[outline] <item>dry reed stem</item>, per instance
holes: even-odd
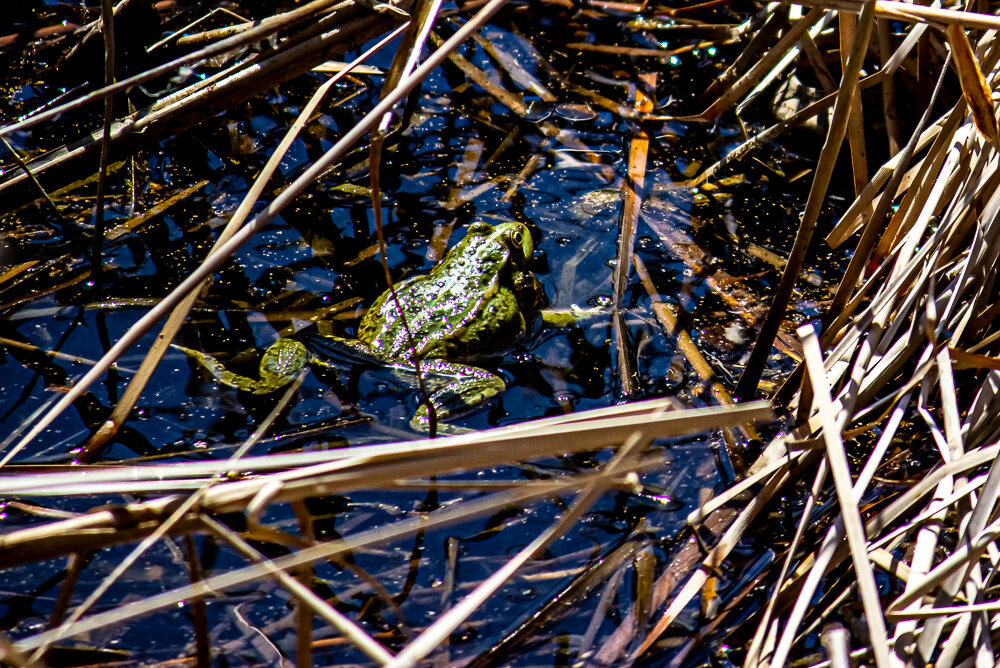
[[[946,34],[959,77],[961,86],[965,100],[971,111],[974,123],[979,131],[1000,149],[1000,135],[990,89],[983,75],[978,62],[962,26],[952,23],[946,29]]]
[[[380,665],[390,664],[394,658],[389,652],[356,624],[311,590],[287,571],[276,567],[272,562],[233,531],[210,517],[203,516],[202,521],[214,533],[232,545],[252,562],[259,564],[266,568],[269,575],[279,583],[313,614],[323,619],[367,656]]]
[[[744,157],[766,143],[775,139],[786,130],[801,124],[825,111],[833,105],[836,96],[836,92],[825,96],[796,113],[792,118],[780,122],[763,131],[759,132],[729,153],[689,182],[693,186],[698,185],[711,177],[723,167]],[[927,25],[917,25],[908,34],[900,45],[879,71],[863,78],[858,85],[861,90],[889,80],[917,44]],[[888,177],[884,167],[865,187],[865,192],[870,191],[868,199],[863,198],[856,199],[851,209],[868,210],[870,204],[869,200]],[[719,81],[723,81],[741,62],[742,58],[732,65]],[[760,32],[764,34],[778,10],[775,10]],[[922,148],[929,140],[922,137],[918,146]],[[713,90],[717,86],[712,85],[709,90]],[[845,213],[844,219],[849,219]],[[751,50],[752,43],[747,49]]]
[[[763,57],[756,61],[746,73],[726,88],[716,101],[700,114],[693,116],[676,118],[681,121],[712,122],[717,119],[730,108],[785,56],[788,51],[794,48],[800,37],[824,16],[825,11],[815,7],[795,23]]]
[[[715,98],[739,78],[741,72],[747,71],[752,65],[765,51],[769,49],[781,30],[787,29],[789,21],[789,13],[788,9],[775,8],[767,13],[767,18],[763,25],[755,31],[749,42],[742,49],[736,58],[716,80],[712,82],[702,94],[702,98]],[[749,28],[751,21],[747,20],[741,27]]]
[[[821,352],[814,336],[807,346],[812,393],[797,396],[805,419],[796,431],[773,439],[746,479],[689,516],[689,522],[728,527],[701,566],[676,593],[672,572],[642,586],[642,599],[665,609],[638,652],[627,652],[647,617],[644,604],[634,605],[596,659],[603,662],[634,661],[695,598],[765,504],[806,474],[813,479],[813,497],[822,491],[826,462],[815,454],[818,443],[827,445],[839,505],[806,504],[788,554],[762,576],[775,591],[750,649],[747,665],[787,665],[800,641],[852,597],[851,587],[833,585],[821,611],[811,604],[829,572],[850,559],[858,575],[873,645],[852,650],[826,632],[834,662],[873,656],[880,666],[934,661],[939,666],[983,664],[992,657],[998,603],[993,582],[1000,526],[993,517],[1000,495],[1000,429],[992,418],[1000,406],[996,314],[997,262],[1000,257],[1000,176],[996,148],[981,139],[960,102],[933,126],[914,132],[903,153],[894,155],[862,190],[835,230],[839,243],[868,223],[858,254],[866,254],[879,235],[868,230],[901,195],[899,212],[878,241],[872,263],[858,261],[854,279],[844,282],[838,315],[823,342],[830,348]],[[493,433],[491,444],[465,437],[436,444],[364,447],[348,452],[250,458],[242,464],[261,478],[218,482],[170,530],[205,531],[207,513],[245,508],[251,520],[272,504],[366,486],[427,485],[412,478],[560,451],[621,443],[641,424],[668,434],[685,422],[646,416],[636,410],[581,416]],[[484,513],[573,490],[589,501],[587,492],[628,483],[611,465],[600,472],[527,485],[333,543],[305,547],[266,566],[254,565],[78,622],[67,633],[99,628],[223,588],[274,576],[276,567],[289,572],[315,561]],[[108,512],[63,519],[0,537],[0,562],[74,553],[83,534],[101,532],[94,546],[144,538],[178,508],[179,499],[163,499]],[[127,478],[136,469],[87,471],[91,476],[58,473],[21,478],[0,476],[3,495],[88,494],[101,490],[139,489],[156,475],[164,475],[161,489],[195,488],[224,470],[219,463],[147,468],[135,481]],[[399,658],[399,665],[411,665],[441,643],[471,610],[535,551],[534,544]],[[858,502],[885,489],[879,477],[895,475],[893,448],[928,446],[921,456],[936,453],[940,463],[909,480],[897,498],[880,498],[859,512]],[[879,1],[873,12],[908,20],[993,25],[995,17]],[[871,423],[883,430],[853,484],[843,450],[844,438]],[[872,587],[872,563],[906,586],[890,590],[884,615],[890,636],[878,627],[884,613]],[[732,523],[723,504],[763,481],[764,487]],[[745,420],[747,413],[707,413],[685,423],[690,427]],[[897,68],[927,24],[915,25],[887,62]],[[987,53],[985,40],[977,57],[988,81],[995,80],[997,49]],[[821,541],[807,545],[803,528],[819,519],[830,524]],[[41,648],[56,636],[53,631],[23,640],[22,649]],[[851,77],[844,78],[837,109],[847,115]],[[535,540],[539,546],[568,525],[568,515]],[[633,458],[625,469],[632,471],[656,465],[652,457]],[[585,444],[573,429],[586,426],[601,432]],[[614,575],[601,600],[610,599],[622,575]],[[906,544],[915,545],[908,562],[896,562]],[[592,622],[585,640],[592,645],[598,632]],[[842,9],[858,9],[858,3],[841,2]]]
[[[70,615],[65,621],[52,631],[57,641],[60,630],[71,626],[86,613],[135,562],[154,544],[166,535],[198,505],[214,484],[224,479],[220,476],[205,483],[198,491],[187,498],[162,522],[122,560],[118,564]],[[234,454],[229,461],[234,464],[259,441],[288,404],[301,383],[305,373],[300,373],[298,377],[293,381],[259,428]],[[35,658],[40,658],[48,648],[46,643],[36,649]]]
[[[521,566],[543,550],[569,529],[605,491],[604,483],[599,478],[582,488],[573,503],[550,528],[543,532],[501,568],[476,587],[467,597],[447,611],[422,634],[399,653],[390,665],[394,668],[410,668],[440,645],[470,614],[496,592],[498,588],[507,582]],[[634,468],[638,457],[649,445],[652,439],[636,433],[623,443],[614,457],[603,470],[608,474],[626,473]]]
[[[318,559],[329,559],[364,546],[395,539],[415,531],[420,532],[471,518],[486,512],[494,512],[503,506],[523,504],[531,500],[576,488],[584,489],[582,501],[565,516],[566,522],[558,522],[552,530],[540,536],[531,553],[543,548],[563,530],[588,506],[607,482],[637,465],[635,448],[651,439],[650,435],[643,435],[640,427],[620,455],[598,473],[574,476],[568,481],[523,486],[518,490],[459,504],[418,517],[375,529],[340,540],[303,549],[292,555],[210,578],[118,609],[110,613],[101,613],[75,623],[70,620],[58,629],[27,638],[17,645],[23,649],[41,649],[60,638],[68,637],[112,623],[116,623],[169,606],[191,597],[199,597],[217,590],[256,580],[263,576],[287,572]],[[284,586],[301,586],[293,579],[287,582],[282,578]],[[413,651],[419,653],[418,644]]]
[[[110,135],[112,146],[118,147],[131,141],[163,134],[174,134],[203,121],[205,117],[229,108],[289,79],[308,71],[314,66],[361,45],[383,33],[388,27],[380,17],[345,9],[319,17],[314,24],[296,33],[283,42],[281,50],[262,53],[237,62],[217,73],[160,100],[150,107],[113,123]],[[76,142],[58,148],[38,157],[30,165],[39,173],[71,161],[99,148],[103,140],[102,133],[92,133]],[[24,179],[22,174],[0,182],[0,191],[15,186]]]
[[[143,465],[70,465],[58,472],[47,466],[48,475],[42,483],[23,475],[13,475],[13,467],[9,467],[10,475],[0,476],[0,494],[31,495],[96,494],[103,493],[100,485],[133,482],[138,486],[118,489],[138,491],[160,480],[181,489],[191,480],[196,486],[211,476],[229,472],[232,468],[224,461],[211,460],[173,464]],[[561,426],[565,429],[584,428],[591,422],[613,418],[638,418],[681,408],[680,404],[670,399],[657,399],[535,420],[487,432],[451,437],[436,443],[440,445],[470,446],[503,434],[530,435],[549,428],[556,434]],[[343,449],[284,453],[242,458],[240,471],[245,474],[258,474],[355,458],[360,449],[356,447],[349,450]],[[362,446],[367,456],[382,456],[408,448],[411,443]],[[38,471],[29,467],[17,472]]]
[[[540,428],[530,430],[530,424],[517,428],[386,446],[363,446],[325,454],[330,462],[303,466],[247,480],[233,480],[204,490],[199,496],[197,508],[203,512],[238,512],[267,504],[393,484],[397,480],[469,470],[556,454],[599,449],[622,441],[637,431],[651,437],[668,437],[737,425],[759,419],[767,419],[772,413],[765,401],[741,406],[677,411],[670,413],[609,418],[587,422],[587,431],[576,431],[580,421],[567,421],[561,425],[545,420]],[[0,566],[21,563],[75,551],[81,536],[91,536],[90,543],[94,548],[134,540],[150,533],[167,517],[177,512],[178,498],[166,497],[107,511],[99,511],[46,526],[30,528],[0,536]],[[21,496],[42,492],[46,494],[89,493],[107,488],[88,484],[60,486],[48,478],[19,476],[8,481],[21,491],[12,492]],[[284,459],[281,469],[290,465],[286,455],[240,459],[240,468],[253,472],[266,459]],[[143,467],[144,475],[155,479],[159,474],[184,475],[183,469],[168,467],[158,473],[155,467]],[[127,488],[146,489],[157,486],[133,481],[109,487],[122,491]],[[223,461],[208,465],[216,474],[233,469]],[[128,479],[129,471],[106,471],[102,477]],[[172,530],[189,531],[192,520],[189,515]],[[86,471],[69,479],[83,480]],[[177,483],[168,483],[159,489],[169,489]]]
[[[105,231],[104,200],[110,159],[111,141],[110,132],[114,114],[113,109],[114,95],[110,94],[104,98],[104,106],[97,190],[94,213],[94,230],[91,254],[92,275],[99,282],[101,278],[101,257]],[[104,81],[107,88],[115,83],[115,54],[114,9],[111,0],[101,0],[101,28],[104,44]]]
[[[204,600],[193,601],[191,607],[192,625],[195,638],[195,660],[197,666],[208,666],[211,662],[211,643],[209,627],[207,605]],[[197,548],[194,539],[191,535],[185,535],[183,539],[184,553],[188,568],[189,582],[194,583],[200,581],[202,577]]]
[[[397,310],[411,350],[417,349],[414,335],[409,322],[401,305],[389,265],[389,253],[385,239],[381,202],[382,192],[380,176],[385,138],[392,122],[392,110],[383,114],[372,131],[369,149],[369,178],[372,212],[375,225],[380,262],[389,292]],[[440,0],[417,0],[413,17],[401,39],[401,43],[384,80],[381,95],[383,99],[399,86],[401,81],[410,76],[415,68],[418,57],[431,35],[431,31],[440,9]],[[421,370],[421,358],[415,355],[412,360],[419,394],[427,413],[428,434],[432,438],[437,435],[438,425],[437,409],[431,400],[424,375]],[[397,104],[401,103],[407,98],[403,97]]]
[[[230,52],[235,53],[245,46],[314,18],[313,24],[292,34],[279,51],[245,59],[213,76],[195,83],[159,101],[150,107],[113,124],[109,135],[111,143],[116,146],[132,137],[160,132],[176,132],[202,121],[205,117],[238,101],[247,99],[260,91],[303,72],[326,59],[327,51],[351,48],[351,38],[363,40],[380,32],[370,18],[354,19],[356,13],[348,3],[331,0],[316,0],[300,8],[262,21],[257,27],[200,50],[20,121],[0,128],[0,135],[5,136],[53,119],[66,112],[129,89],[154,78],[175,72],[178,68]],[[74,143],[49,152],[31,162],[34,172],[40,172],[100,148],[103,142],[103,133],[95,132]],[[0,182],[0,190],[14,186],[28,177],[16,174]],[[313,34],[325,27],[328,33]]]
[[[847,308],[850,298],[855,291],[857,281],[861,277],[878,238],[882,221],[892,205],[891,197],[883,195],[878,201],[865,224],[850,261],[829,308],[829,313],[834,316],[834,326],[826,328],[823,333],[824,342],[830,342],[838,331],[837,327],[849,318],[854,310]],[[929,119],[931,109],[930,105],[925,111],[913,132],[909,141],[901,152],[893,158],[896,162],[897,168],[893,169],[885,187],[886,194],[896,192],[903,178],[902,167],[908,164],[915,151]],[[937,98],[944,80],[943,71],[930,98],[932,104]],[[868,195],[868,188],[864,188],[855,201],[871,200]]]
[[[709,573],[720,566],[733,548],[748,529],[751,523],[776,491],[789,482],[790,478],[787,468],[774,474],[759,493],[753,497],[727,529],[719,542],[708,554],[697,571],[690,576],[680,591],[673,597],[657,622],[632,656],[632,660],[644,654],[701,590],[707,581]],[[603,657],[599,655],[598,660],[612,660],[616,657]],[[671,575],[666,572],[660,580]]]
[[[61,220],[65,226],[67,224],[65,217],[54,201],[49,193],[40,182],[30,168],[24,161],[17,150],[10,144],[6,136],[0,135],[0,140],[7,152],[14,161],[18,168],[24,172],[30,180],[33,186],[48,205],[54,214],[57,220]],[[17,268],[7,269],[0,283],[8,279],[8,273]]]
[[[151,52],[173,41],[178,45],[191,44],[196,44],[208,41],[214,41],[225,38],[252,28],[255,23],[226,8],[214,8],[204,15],[179,28],[152,45],[147,50]],[[222,14],[236,21],[235,25],[184,35],[190,30],[218,14]]]
[[[851,104],[851,108],[847,123],[847,134],[854,180],[854,189],[855,195],[860,194],[869,180],[863,118],[863,113],[860,90],[856,90]],[[838,12],[839,27],[838,36],[840,43],[841,67],[846,70],[847,64],[847,57],[851,50],[857,18],[852,12]]]
[[[218,591],[256,581],[268,575],[274,567],[288,572],[316,560],[330,559],[372,545],[459,522],[512,505],[518,505],[572,489],[576,485],[587,484],[584,478],[568,483],[545,484],[489,497],[413,519],[367,531],[333,543],[324,543],[269,562],[266,566],[253,565],[123,606],[110,612],[96,614],[62,630],[58,637],[70,637],[115,624],[173,606],[188,599],[213,595]],[[31,650],[53,641],[56,637],[55,632],[46,632],[22,640],[16,646],[22,650]]]
[[[829,466],[829,458],[823,457],[817,470],[799,522],[776,581],[779,590],[792,568],[794,558],[802,541],[808,521],[820,493],[826,482]],[[771,597],[763,613],[762,620],[759,624],[748,649],[744,664],[745,668],[750,668],[758,665],[762,650],[768,638],[766,631],[770,628],[778,601],[778,597]]]
[[[550,595],[548,601],[518,627],[469,663],[470,668],[494,665],[504,660],[507,654],[546,624],[570,614],[580,602],[586,600],[590,592],[603,582],[605,586],[598,608],[606,611],[626,571],[625,562],[632,558],[649,543],[640,526],[621,546],[594,562],[564,587]],[[602,618],[602,614],[596,611],[581,642],[580,656],[586,655],[586,651],[593,642]]]
[[[886,643],[886,630],[878,594],[866,549],[867,541],[857,507],[858,498],[852,487],[851,475],[840,434],[842,429],[843,419],[836,411],[830,395],[818,339],[812,327],[807,326],[800,329],[805,351],[807,370],[823,423],[823,433],[827,443],[826,457],[830,467],[841,509],[859,588],[877,664],[881,668],[887,668],[890,662],[889,649]]]
[[[895,155],[900,151],[902,140],[902,132],[897,112],[896,78],[890,73],[884,80],[882,88],[882,108],[886,126],[886,135],[888,142],[889,155]],[[891,48],[890,37],[890,21],[884,18],[877,19],[876,30],[879,54],[881,61],[881,69],[885,70],[887,65]]]
[[[448,57],[449,61],[471,80],[518,116],[527,116],[528,110],[520,94],[512,93],[496,82],[485,72],[459,53],[452,51]],[[585,145],[575,133],[564,132],[555,124],[548,122],[542,122],[537,125],[546,137],[552,138],[568,148],[582,152],[585,158],[591,162],[604,179],[610,182],[614,177],[614,170],[609,166],[602,163],[601,156]],[[513,192],[534,168],[535,159],[533,157],[507,190],[508,198]],[[437,46],[443,42],[435,33],[430,33],[430,41]]]
[[[92,92],[82,97],[46,110],[16,123],[0,127],[0,135],[5,136],[24,130],[47,121],[53,120],[68,112],[111,95],[122,92],[160,76],[173,73],[178,68],[217,56],[264,39],[282,30],[287,29],[308,20],[319,12],[326,11],[343,0],[315,0],[295,10],[263,20],[252,30],[235,37],[180,57],[174,60]]]
[[[1000,29],[1000,17],[984,13],[941,8],[937,6],[914,6],[908,3],[895,0],[875,0],[874,5],[877,14],[892,19],[912,23],[939,24],[946,26],[952,25],[989,30]],[[867,2],[854,0],[803,0],[802,4],[807,6],[814,5],[826,8],[844,10],[858,13]]]
[[[755,83],[750,91],[744,96],[736,107],[736,112],[738,119],[742,117],[748,107],[780,78],[788,68],[792,66],[802,52],[802,45],[814,43],[814,39],[827,29],[835,16],[833,12],[827,12],[813,25],[805,32],[796,44],[792,45],[772,67]]]
[[[610,426],[631,424],[623,434],[633,433],[627,444],[601,473],[576,476],[564,482],[521,485],[517,490],[474,501],[351,537],[341,542],[306,548],[292,556],[247,567],[237,572],[193,582],[189,586],[112,611],[77,620],[88,602],[58,628],[21,641],[19,647],[41,653],[52,642],[174,605],[175,601],[197,599],[210,592],[271,576],[319,615],[336,626],[375,661],[406,666],[439,645],[472,608],[505,579],[506,575],[574,524],[577,517],[622,473],[649,468],[640,452],[657,432],[648,430],[642,406],[634,405],[623,408],[614,408],[542,421],[542,428],[524,425],[494,433],[508,439],[499,450],[507,460],[520,457],[511,442],[524,442],[524,456],[545,456],[545,448],[538,447],[544,433],[553,433],[553,425],[568,436],[575,433],[575,425],[609,423],[608,415],[626,415],[622,418],[610,418]],[[404,653],[393,659],[368,637],[287,573],[315,560],[332,558],[367,545],[464,520],[509,504],[517,505],[576,487],[583,489],[578,503],[505,569],[481,587],[478,594],[467,599],[469,605],[454,608]],[[146,524],[155,530],[133,553],[138,554],[145,546],[171,530],[191,531],[199,522],[256,561],[260,556],[239,538],[205,514],[213,507],[212,494],[220,486],[243,486],[245,482],[216,479],[181,504],[166,500],[140,504],[150,509],[160,507],[173,513],[171,519]],[[303,491],[309,496],[326,493],[321,479],[330,468],[326,465],[303,477],[303,468],[264,476],[249,502],[240,502],[252,519],[258,513],[256,500],[265,493],[267,504],[284,500],[279,492],[287,486],[274,482],[301,479],[310,483]],[[737,422],[765,406],[665,414],[666,423],[684,431],[724,423],[718,419],[728,414]],[[394,447],[372,446],[347,452],[321,454],[343,458],[365,466],[380,454],[412,458],[413,443]],[[474,455],[473,468],[488,466],[489,454],[483,447],[484,433],[449,439]],[[245,463],[234,461],[254,444],[251,440],[229,462],[214,462],[232,469]],[[445,439],[426,442],[431,449],[455,448]],[[113,579],[112,575],[87,600],[97,600]],[[364,474],[364,487],[378,486],[377,475]],[[666,405],[663,401],[647,402],[646,409]],[[402,470],[411,475],[420,473],[411,465]],[[250,469],[257,462],[274,458],[250,458]],[[132,560],[127,558],[116,571],[122,572]],[[67,537],[66,524],[55,534]],[[195,512],[194,520],[178,521]],[[425,461],[426,457],[417,452],[416,460]],[[567,451],[566,445],[558,444],[558,451]],[[83,519],[93,529],[92,517]],[[435,635],[432,630],[440,625],[443,630]]]

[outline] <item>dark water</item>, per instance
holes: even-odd
[[[526,92],[532,113],[520,118],[446,66],[424,82],[404,131],[391,138],[382,172],[388,260],[395,279],[429,270],[474,220],[518,220],[530,226],[537,247],[532,266],[554,309],[610,305],[623,180],[635,124],[558,81],[579,86],[626,105],[635,72],[657,72],[656,115],[692,114],[708,104],[697,97],[740,46],[705,47],[663,59],[580,52],[563,46],[568,41],[670,49],[703,41],[698,31],[660,33],[628,27],[628,16],[597,12],[582,18],[555,6],[511,5],[483,33],[548,85],[557,100],[547,103]],[[97,360],[146,310],[196,266],[311,92],[329,75],[306,74],[177,136],[137,147],[131,160],[118,158],[109,183],[106,217],[111,225],[131,219],[190,187],[192,191],[161,213],[104,245],[102,275],[90,275],[88,258],[96,184],[88,183],[54,196],[60,216],[24,188],[11,195],[0,216],[3,240],[0,335],[10,342],[0,363],[1,435],[14,434],[88,367],[52,353]],[[732,387],[755,335],[736,308],[713,292],[707,279],[723,271],[763,305],[779,273],[746,249],[754,243],[780,254],[789,248],[807,181],[783,178],[809,167],[801,141],[765,148],[705,189],[683,184],[744,139],[734,117],[711,126],[655,119],[643,125],[652,138],[636,247],[663,300],[673,305],[726,386]],[[341,169],[299,198],[216,275],[177,339],[252,375],[258,351],[292,328],[309,329],[326,310],[336,315],[324,328],[352,337],[364,307],[386,288],[381,266],[370,251],[376,235],[370,201],[345,186],[368,186],[366,152],[346,157]],[[484,364],[505,377],[507,392],[459,424],[479,429],[649,397],[675,396],[688,406],[706,406],[700,382],[652,314],[650,298],[634,275],[622,300],[639,389],[626,398],[618,382],[610,318],[599,314],[576,328],[543,328]],[[451,640],[450,659],[464,661],[485,651],[621,541],[646,538],[661,567],[685,540],[677,531],[703,491],[719,488],[732,475],[717,434],[662,444],[670,465],[647,479],[649,496],[608,493],[579,525],[484,606]],[[317,590],[393,649],[402,646],[402,628],[420,629],[559,517],[561,504],[541,504],[353,556],[356,564],[397,595],[405,623],[348,570],[317,565]],[[273,406],[274,398],[255,398],[217,384],[175,349],[163,360],[124,430],[100,456],[103,461],[224,457],[240,444]],[[256,453],[344,446],[414,437],[407,426],[418,399],[381,370],[345,371],[346,392],[311,374]],[[289,595],[266,583],[230,592],[209,604],[209,626],[218,665],[275,664],[280,654],[295,656]],[[3,120],[10,123],[78,84],[83,70],[100,73],[100,61],[61,61],[74,38],[55,41],[25,37],[1,54],[8,64]],[[66,461],[108,415],[156,334],[151,333],[100,383],[15,459],[20,462]],[[289,152],[262,203],[269,201],[375,104],[382,78],[360,75],[341,82]],[[363,530],[460,497],[378,492],[310,502],[319,534],[333,536]],[[15,638],[43,629],[66,565],[61,559],[0,573],[0,618]],[[92,636],[85,646],[125,651],[129,661],[156,661],[191,655],[191,625],[186,607]],[[598,606],[603,584],[500,661],[520,665],[568,665]],[[101,604],[108,607],[186,583],[187,572],[178,542],[160,542]],[[97,106],[9,138],[15,149],[32,156],[100,125]],[[96,16],[75,4],[38,1],[11,20],[11,34]],[[82,572],[75,600],[82,599],[132,547],[99,551]],[[631,604],[634,574],[626,568],[608,615],[597,621],[597,645],[618,625]],[[541,462],[541,467],[485,471],[485,479],[519,479],[593,464],[585,456]],[[218,574],[243,563],[228,549],[203,536],[196,539],[203,570]],[[318,662],[344,664],[367,661],[320,629],[315,650]],[[723,586],[737,587],[767,555],[749,548],[731,564]],[[53,191],[96,173],[96,155],[42,181]],[[478,46],[468,45],[464,54],[511,90],[519,89]],[[448,544],[457,546],[459,583],[454,593],[442,593]],[[127,498],[45,500],[50,507],[77,512]],[[806,289],[796,305],[798,319],[816,318],[823,293]],[[702,22],[736,24],[747,7],[697,13]],[[280,529],[296,531],[292,510],[279,506],[263,519]],[[182,8],[160,14],[160,32],[198,15]],[[8,506],[4,531],[42,522]],[[696,264],[663,234],[680,234],[703,252]],[[703,662],[722,642],[709,638],[687,662]],[[508,197],[505,192],[534,154],[538,165]],[[652,666],[668,659],[676,643],[667,642],[647,655]],[[776,356],[767,378],[777,382],[793,361]],[[694,608],[681,617],[680,628],[695,629],[704,622]],[[247,2],[233,8],[257,19],[269,10]],[[565,143],[545,139],[546,123],[570,139]],[[388,68],[392,46],[370,64]],[[258,548],[275,557],[284,549],[263,543]]]

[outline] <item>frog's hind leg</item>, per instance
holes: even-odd
[[[501,394],[507,388],[502,378],[481,368],[435,359],[428,359],[421,363],[420,368],[425,380],[425,385],[430,392],[430,400],[435,409],[437,420],[441,422],[449,420],[469,412]],[[411,427],[416,431],[425,432],[429,431],[429,417],[426,404],[421,402],[410,422]]]
[[[258,395],[268,394],[277,390],[291,382],[308,361],[308,354],[302,344],[285,338],[266,350],[259,366],[260,379],[254,379],[229,371],[215,358],[203,352],[173,344],[194,359],[219,382],[242,391]]]
[[[215,358],[203,352],[174,344],[174,346],[182,351],[195,360],[206,370],[210,373],[215,380],[228,386],[255,394],[254,388],[259,385],[259,381],[229,371]]]
[[[258,388],[247,390],[258,394],[264,394],[278,390],[291,383],[309,362],[310,356],[305,346],[299,341],[287,338],[278,340],[265,351],[259,365],[259,372],[261,380],[256,384]]]

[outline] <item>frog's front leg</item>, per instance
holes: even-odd
[[[581,326],[591,319],[604,318],[610,313],[610,309],[606,307],[581,308],[575,305],[568,309],[544,309],[540,311],[543,324],[549,327],[558,328],[571,328]]]
[[[203,352],[174,345],[196,360],[219,382],[242,391],[259,395],[267,394],[278,390],[290,383],[309,361],[309,355],[304,345],[292,339],[280,339],[266,350],[259,364],[260,379],[254,379],[231,372],[213,357]]]
[[[430,401],[435,409],[436,417],[439,423],[449,420],[475,409],[503,392],[506,388],[503,378],[478,367],[449,362],[441,359],[427,359],[420,363],[420,369],[425,381],[425,386],[430,393]],[[422,402],[417,409],[410,423],[412,429],[425,433],[429,431],[430,422],[426,404]]]

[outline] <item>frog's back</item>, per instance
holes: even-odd
[[[416,354],[425,357],[466,360],[496,352],[524,333],[525,323],[512,292],[498,284],[496,277],[480,276],[463,277],[459,280],[443,281],[434,276],[418,276],[396,285],[396,293],[406,319],[404,326],[391,293],[387,291],[371,307],[359,327],[358,337],[378,357],[386,361],[406,361]]]
[[[473,223],[464,239],[447,253],[444,259],[426,275],[413,277],[396,285],[394,298],[390,290],[379,297],[362,320],[358,336],[374,355],[387,362],[406,361],[414,356],[462,360],[493,354],[506,347],[525,331],[525,319],[521,309],[530,306],[519,304],[515,276],[522,276],[525,262],[531,251],[530,235],[522,224],[508,223],[494,227],[485,223]],[[396,305],[397,298],[405,316],[405,324]]]

